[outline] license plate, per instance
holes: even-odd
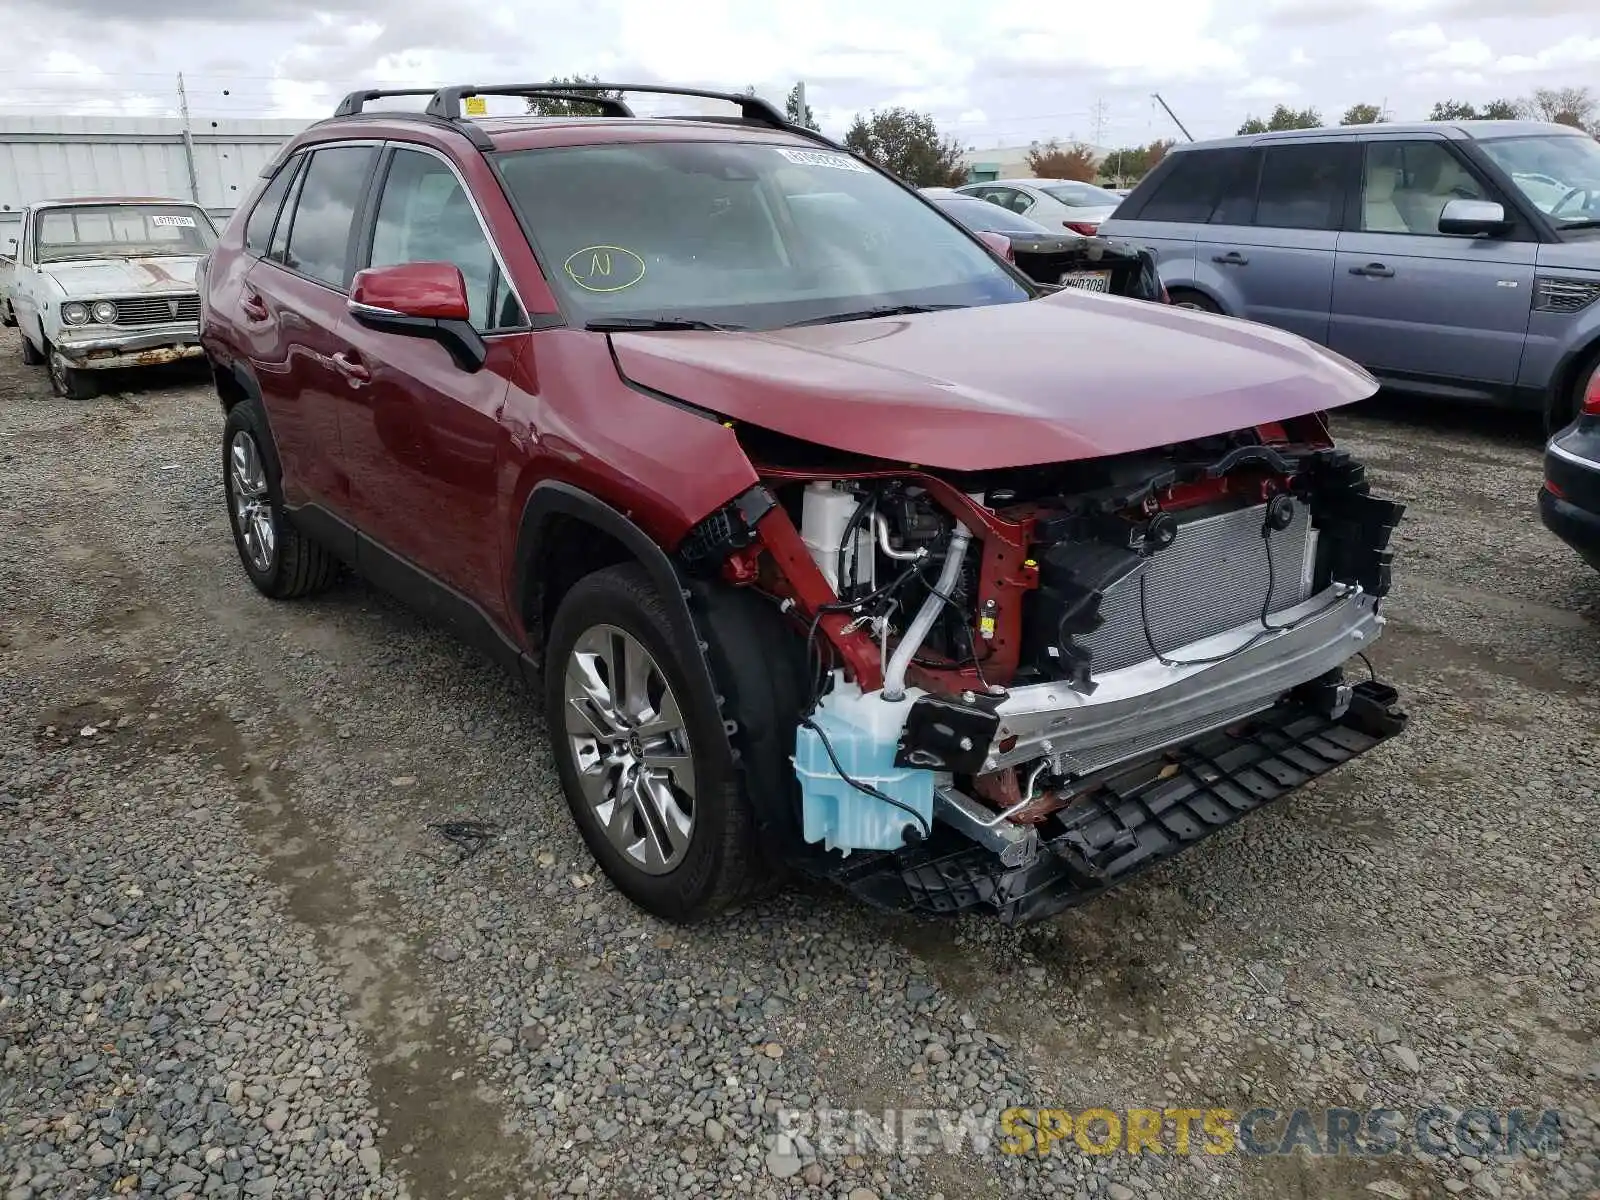
[[[1111,271],[1095,271],[1093,272],[1067,272],[1061,276],[1060,283],[1064,286],[1102,292],[1109,291]]]

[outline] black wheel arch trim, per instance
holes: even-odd
[[[244,398],[254,402],[259,413],[273,463],[279,475],[278,485],[281,494],[282,486],[282,457],[276,441],[276,434],[260,386],[253,373],[246,364],[234,358],[222,364],[208,354],[206,359],[215,373],[224,372],[231,377],[244,394]],[[225,414],[232,410],[219,393],[219,400]]]
[[[673,633],[684,650],[683,660],[690,676],[686,682],[697,700],[721,716],[733,770],[748,778],[751,765],[740,752],[741,730],[737,717],[727,711],[727,701],[717,683],[711,664],[711,647],[692,606],[709,610],[714,598],[706,593],[717,585],[687,578],[660,545],[623,513],[582,488],[560,481],[548,480],[536,484],[524,506],[515,550],[512,600],[516,615],[524,622],[529,660],[544,670],[555,669],[543,654],[542,632],[527,628],[530,605],[541,603],[535,574],[549,518],[568,517],[587,523],[619,542],[647,572],[667,607]],[[796,848],[789,839],[793,823],[767,802],[768,779],[755,779],[749,799],[757,808],[757,827],[765,852],[773,861],[789,858]]]
[[[662,548],[624,513],[584,489],[562,481],[546,480],[535,485],[522,511],[513,563],[513,611],[523,623],[530,654],[537,661],[543,661],[543,629],[529,618],[542,597],[537,569],[551,517],[569,517],[592,526],[617,541],[647,571],[669,609],[674,633],[693,654],[688,656],[692,678],[689,685],[720,711],[723,699],[718,695],[706,655],[707,648],[690,611],[688,582]]]

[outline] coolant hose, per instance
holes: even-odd
[[[885,678],[883,698],[888,701],[901,701],[905,694],[905,678],[910,663],[918,652],[959,576],[970,539],[970,531],[961,521],[956,521],[934,592],[927,597],[890,659]]]

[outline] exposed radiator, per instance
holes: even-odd
[[[1152,659],[1151,641],[1162,655],[1181,657],[1177,652],[1195,641],[1245,625],[1258,626],[1269,582],[1268,543],[1261,534],[1267,508],[1264,504],[1183,523],[1173,543],[1105,592],[1100,609],[1105,624],[1077,642],[1091,652],[1090,671],[1096,675]],[[1272,597],[1266,607],[1269,616],[1310,599],[1314,585],[1315,537],[1308,508],[1301,504],[1289,528],[1271,535]],[[1147,638],[1140,602],[1141,576],[1150,630]]]

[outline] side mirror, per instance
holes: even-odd
[[[1503,206],[1496,202],[1458,198],[1448,201],[1443,208],[1438,223],[1438,231],[1443,234],[1474,237],[1481,235],[1496,236],[1508,232],[1511,226]]]
[[[352,317],[367,328],[391,334],[435,340],[445,347],[458,367],[471,373],[482,369],[487,357],[487,345],[470,322],[470,306],[462,273],[453,263],[428,262],[371,268],[356,273],[347,307]]]

